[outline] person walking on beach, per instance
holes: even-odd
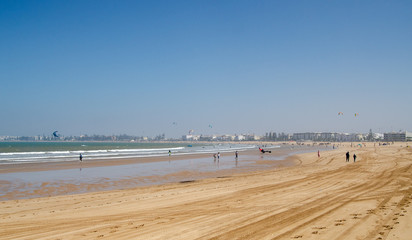
[[[356,157],[357,157],[355,153],[353,156],[354,162],[356,162]]]
[[[349,162],[350,155],[349,150],[346,154],[346,162]]]
[[[83,157],[81,153],[80,154],[79,159],[81,163],[83,158]]]

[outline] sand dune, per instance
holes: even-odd
[[[321,152],[321,158],[314,153],[300,155],[296,157],[297,165],[290,167],[231,176],[132,189],[42,198],[15,200],[0,202],[0,239],[409,239],[412,235],[411,207],[412,195],[412,149],[398,144],[389,146],[354,148],[349,147],[327,152]],[[344,154],[348,150],[356,153],[358,158],[356,163],[346,163]]]

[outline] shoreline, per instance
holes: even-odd
[[[262,170],[293,166],[295,162],[295,154],[302,151],[314,151],[314,149],[307,148],[297,149],[276,149],[270,153],[262,154],[257,150],[247,150],[239,152],[239,159],[235,158],[234,152],[227,152],[221,153],[221,159],[214,161],[210,153],[200,153],[180,155],[175,155],[164,157],[148,157],[121,159],[95,160],[81,162],[77,161],[66,162],[28,163],[0,166],[0,181],[2,185],[0,200],[11,200],[86,193],[88,192],[105,191],[166,184],[226,176],[230,176]]]
[[[21,172],[48,171],[55,170],[74,169],[79,168],[80,164],[82,168],[100,167],[111,166],[134,164],[157,162],[175,161],[192,159],[207,158],[207,157],[213,159],[212,153],[191,153],[187,154],[183,154],[167,156],[152,156],[134,157],[130,157],[110,159],[98,159],[88,160],[85,157],[81,163],[79,160],[73,161],[48,162],[28,163],[18,163],[0,164],[0,174],[8,173]],[[257,149],[249,149],[247,150],[239,151],[239,154],[244,155],[253,155],[260,154]],[[230,156],[234,156],[234,152],[221,152],[222,157]],[[278,149],[281,150],[277,152],[278,155],[283,153],[286,149]]]

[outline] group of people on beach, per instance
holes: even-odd
[[[349,150],[346,154],[346,162],[349,162],[350,156]],[[357,158],[356,154],[353,154],[353,159],[355,163],[356,161],[356,156]]]
[[[213,155],[214,159],[215,163],[216,161],[216,157],[218,162],[220,159],[220,153],[219,151],[216,155],[216,153]]]
[[[213,154],[214,161],[216,162],[216,158],[218,162],[219,160],[220,162],[220,152],[219,152],[216,154],[217,153]],[[235,151],[235,158],[238,159],[238,151]]]

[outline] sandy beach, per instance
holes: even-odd
[[[0,202],[0,239],[409,239],[412,234],[412,186],[412,150],[403,143],[386,146],[375,145],[368,142],[366,147],[351,147],[347,144],[334,151],[320,151],[320,157],[315,153],[300,154],[289,158],[288,162],[293,161],[296,165],[244,173],[230,173],[226,175],[159,185],[120,190],[90,192],[86,193],[27,199],[10,200]],[[345,154],[348,150],[352,155],[349,163],[345,162]],[[353,162],[353,152],[358,156],[356,163]]]

